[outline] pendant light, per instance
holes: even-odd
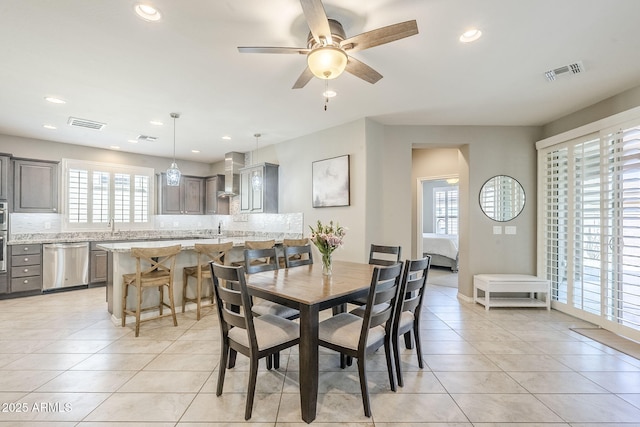
[[[257,169],[253,171],[251,179],[252,188],[256,191],[260,191],[262,187],[262,177],[258,170]],[[257,166],[257,160],[258,142],[260,136],[261,136],[260,132],[253,135],[256,139],[256,149],[255,154],[256,161],[252,163]]]
[[[177,113],[172,113],[169,115],[173,118],[174,126],[174,130],[173,153],[173,161],[171,164],[170,168],[168,168],[166,172],[167,186],[180,186],[180,181],[181,173],[176,163],[175,158],[175,150],[176,142],[175,133],[176,129],[176,125],[175,120],[181,116]]]

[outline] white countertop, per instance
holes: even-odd
[[[135,247],[140,248],[155,248],[180,244],[183,250],[193,250],[196,243],[203,244],[216,244],[220,243],[233,242],[234,247],[243,247],[246,240],[256,241],[273,240],[273,238],[267,237],[252,236],[250,237],[230,237],[206,239],[176,239],[168,240],[146,241],[132,241],[113,243],[101,243],[97,245],[98,248],[112,252],[130,252],[131,248]],[[275,239],[277,243],[281,243],[283,239]]]

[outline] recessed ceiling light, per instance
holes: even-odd
[[[64,104],[67,102],[59,98],[53,97],[45,97],[44,99],[49,102],[51,103],[58,104]]]
[[[327,98],[331,98],[336,96],[337,94],[338,93],[332,90],[328,90],[322,93],[323,97]]]
[[[151,123],[150,124],[158,126],[162,126],[164,122],[153,120],[149,122]]]
[[[48,124],[44,124],[43,127],[50,130],[56,130],[57,128],[58,127]]]
[[[233,139],[229,136],[226,135],[221,137],[223,138],[221,139],[225,140],[229,140]]]
[[[133,144],[137,144],[138,142],[138,140],[134,139],[130,139],[126,141]]]
[[[119,150],[120,148],[120,146],[112,145],[108,148],[115,150]]]
[[[200,153],[200,150],[199,150],[193,149],[195,150],[191,150],[192,153]]]
[[[150,5],[146,4],[138,4],[133,8],[138,16],[147,21],[155,22],[161,20],[161,14],[158,9]]]
[[[479,29],[474,29],[466,30],[459,38],[460,42],[467,43],[472,42],[477,40],[481,37],[482,33]]]

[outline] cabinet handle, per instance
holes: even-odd
[[[24,251],[28,251],[30,249],[28,247],[24,247],[23,249]]]
[[[28,262],[29,260],[29,258],[24,258],[24,262]]]
[[[30,269],[26,268],[22,271],[25,273],[29,272],[29,270]]]
[[[28,284],[29,280],[27,279],[26,278],[23,282],[24,284]]]

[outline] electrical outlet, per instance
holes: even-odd
[[[517,231],[516,226],[506,226],[505,229],[505,234],[512,235],[516,235],[517,233]]]
[[[494,235],[498,235],[502,234],[502,226],[493,226],[493,233]]]

